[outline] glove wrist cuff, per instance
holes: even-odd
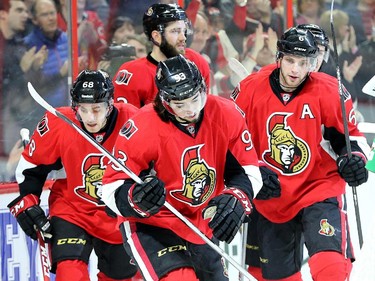
[[[35,205],[39,205],[39,197],[33,194],[29,194],[25,196],[20,198],[21,197],[18,197],[10,203],[9,202],[8,207],[10,210],[11,214],[15,217],[16,217],[27,209]]]
[[[253,207],[251,202],[246,194],[238,188],[230,187],[223,191],[223,194],[228,194],[233,196],[237,198],[242,205],[245,211],[246,216],[247,215],[250,215],[252,211]]]

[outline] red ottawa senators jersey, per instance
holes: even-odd
[[[20,193],[24,195],[30,193],[36,189],[41,193],[43,185],[42,179],[46,177],[46,171],[64,167],[67,179],[57,179],[52,187],[49,198],[49,216],[56,216],[82,227],[93,236],[113,244],[122,244],[122,238],[117,226],[117,220],[108,216],[105,211],[105,206],[101,199],[102,187],[102,178],[108,159],[65,121],[47,112],[37,126],[28,145],[23,152],[17,171],[17,179],[20,189]],[[110,118],[106,133],[99,133],[93,137],[107,150],[112,150],[121,127],[138,109],[131,105],[125,104],[116,104]],[[76,124],[81,126],[70,106],[56,109]]]
[[[294,217],[301,209],[326,198],[340,196],[345,192],[346,183],[339,175],[336,161],[337,155],[331,147],[337,145],[323,138],[323,131],[334,130],[343,138],[344,128],[337,79],[324,73],[311,73],[307,79],[301,91],[293,96],[287,93],[281,93],[280,98],[273,91],[270,84],[270,71],[261,71],[245,78],[233,92],[232,97],[236,103],[245,113],[249,129],[252,133],[254,146],[260,159],[271,169],[278,174],[281,186],[281,197],[264,200],[254,200],[254,204],[259,212],[272,222],[281,223],[288,221]],[[350,141],[356,141],[362,151],[367,153],[368,147],[365,137],[358,131],[350,94],[345,89],[345,105],[349,129]]]
[[[130,103],[139,108],[144,105],[152,102],[158,92],[155,81],[156,72],[158,63],[149,56],[124,63],[119,69],[115,77],[113,82],[115,89],[115,102],[121,102]],[[195,63],[200,71],[206,83],[207,89],[210,89],[210,70],[207,61],[197,52],[188,48],[186,50],[185,57]]]
[[[208,95],[202,122],[194,137],[188,133],[176,127],[173,122],[163,122],[156,113],[151,104],[145,106],[126,123],[115,144],[115,156],[123,162],[135,174],[148,169],[151,162],[153,162],[156,176],[165,183],[167,201],[206,235],[212,238],[212,232],[208,225],[209,219],[203,220],[202,211],[212,198],[222,193],[224,189],[225,173],[230,173],[225,167],[226,162],[235,159],[247,181],[241,182],[237,181],[237,187],[248,194],[252,194],[252,189],[259,189],[261,185],[260,173],[258,167],[258,159],[251,142],[251,138],[244,117],[232,101],[215,96]],[[129,217],[119,216],[120,221],[138,222],[172,230],[179,236],[188,241],[198,244],[204,244],[203,240],[165,207],[162,207],[158,213],[147,218]],[[118,170],[117,166],[109,165],[103,178],[103,197],[109,207],[118,212],[114,195],[116,190],[128,176]]]

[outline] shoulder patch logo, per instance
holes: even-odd
[[[121,129],[119,134],[129,140],[134,134],[138,129],[135,125],[133,120],[129,119],[123,126]]]
[[[128,85],[130,81],[133,74],[126,70],[122,70],[117,74],[115,83],[121,85]]]
[[[39,123],[38,123],[37,127],[37,131],[41,137],[49,131],[48,123],[48,119],[46,115],[45,114]]]

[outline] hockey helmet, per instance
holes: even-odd
[[[329,43],[329,40],[324,30],[319,26],[315,24],[299,24],[301,25],[297,25],[296,28],[307,30],[309,30],[313,35],[317,43],[323,46],[328,47]]]
[[[306,57],[312,58],[316,58],[318,56],[319,50],[313,34],[311,31],[294,27],[292,27],[284,32],[284,33],[278,41],[277,44],[278,53],[277,58],[280,58],[282,54],[287,54]]]
[[[193,96],[200,91],[206,95],[206,86],[201,74],[194,62],[192,62],[181,55],[179,55],[160,62],[159,62],[156,74],[155,81],[159,91],[159,95],[162,101],[170,102],[172,100],[183,100]]]
[[[114,95],[114,87],[108,73],[101,70],[96,71],[92,70],[83,70],[77,77],[70,92],[72,104],[72,107],[74,110],[79,103],[95,103],[108,102],[110,105],[113,101]]]
[[[297,25],[297,28],[308,30],[314,35],[315,40],[318,45],[324,46],[325,50],[324,57],[323,55],[323,60],[326,62],[328,62],[329,56],[329,51],[330,53],[329,46],[329,40],[324,30],[319,26],[315,24],[299,24],[301,25]]]
[[[159,4],[154,4],[148,8],[148,10],[144,13],[143,20],[143,24],[144,32],[151,41],[152,36],[151,35],[152,31],[156,30],[162,32],[164,31],[165,26],[167,23],[182,20],[186,21],[187,25],[188,33],[190,34],[192,30],[191,25],[184,10],[176,4],[163,4],[157,3]]]

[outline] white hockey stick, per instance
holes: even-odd
[[[375,74],[364,86],[362,89],[362,92],[373,97],[375,97]]]
[[[232,57],[233,58],[229,58],[228,63],[230,69],[242,80],[247,77],[250,73],[249,72],[244,66],[241,62],[239,62],[236,58]]]
[[[37,242],[38,240],[40,258],[42,270],[43,278],[44,281],[50,281],[50,270],[51,266],[49,257],[47,245],[46,245],[44,237],[41,230],[36,230],[37,234]]]
[[[28,89],[30,94],[34,100],[48,111],[54,115],[62,119],[72,127],[82,136],[87,140],[96,148],[100,151],[121,170],[133,179],[136,183],[141,184],[143,183],[141,179],[128,168],[124,164],[111,154],[108,150],[98,143],[87,133],[80,127],[64,115],[58,111],[50,105],[39,95],[30,82],[28,82]],[[164,206],[176,216],[183,222],[205,242],[214,250],[223,257],[245,276],[250,281],[252,276],[231,257],[222,249],[214,243],[193,224],[176,209],[172,205],[166,201]]]

